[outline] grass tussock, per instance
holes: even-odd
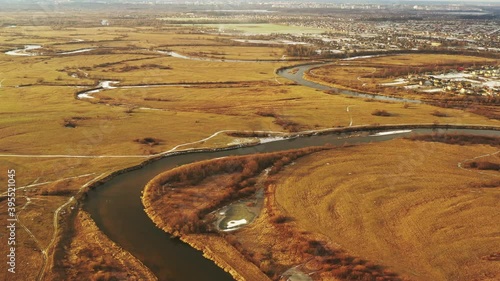
[[[372,112],[372,115],[377,116],[388,117],[393,115],[385,110],[381,110],[377,109]]]

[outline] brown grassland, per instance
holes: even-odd
[[[496,219],[499,215],[498,205],[500,184],[497,171],[479,174],[476,170],[460,167],[459,163],[465,163],[478,156],[487,156],[490,163],[500,163],[498,155],[488,156],[498,151],[498,145],[476,144],[451,144],[405,140],[393,140],[383,143],[369,144],[328,151],[303,157],[277,175],[275,199],[284,214],[293,218],[302,229],[322,235],[323,239],[330,241],[348,252],[388,267],[412,280],[496,280],[500,277],[494,257],[500,245],[500,238]]]
[[[493,137],[476,137],[461,135],[431,135],[411,137],[415,140],[394,140],[383,143],[367,144],[319,151],[309,151],[301,158],[291,157],[290,152],[227,158],[196,163],[165,172],[148,183],[143,198],[147,213],[159,227],[170,233],[174,233],[194,247],[203,250],[207,256],[241,280],[278,280],[284,271],[298,265],[307,272],[313,272],[314,280],[484,280],[494,280],[499,277],[495,262],[500,239],[496,231],[496,223],[499,181],[497,169],[481,174],[465,165],[476,159],[499,165],[498,139]],[[233,233],[214,233],[210,212],[240,197],[255,191],[256,178],[262,178],[260,171],[272,164],[273,159],[281,161],[274,164],[271,175],[265,181],[265,207],[255,222]],[[247,259],[269,277],[258,277],[255,267],[248,266]],[[294,160],[294,165],[280,166]]]
[[[158,227],[179,237],[194,247],[203,250],[206,255],[239,280],[278,280],[285,270],[299,264],[305,265],[308,270],[313,271],[324,280],[348,280],[353,278],[363,280],[403,280],[394,273],[381,266],[351,255],[339,248],[318,239],[318,235],[296,226],[293,217],[284,216],[274,198],[275,178],[284,166],[295,160],[308,155],[321,153],[329,148],[311,148],[281,152],[224,158],[204,161],[179,167],[165,172],[157,176],[147,184],[142,200],[148,215]],[[239,198],[251,195],[259,188],[257,181],[265,180],[265,208],[257,221],[239,231],[236,235],[230,234],[217,234],[213,226],[214,220],[211,212]],[[270,167],[269,173],[270,177],[266,179],[267,175],[261,172]],[[249,265],[248,261],[252,262],[254,266]]]
[[[12,280],[34,280],[44,269],[46,278],[58,278],[65,274],[72,277],[88,269],[85,258],[101,257],[100,266],[112,268],[122,268],[116,275],[133,274],[139,279],[147,275],[139,262],[117,258],[126,255],[103,236],[83,213],[78,212],[78,204],[71,198],[80,194],[89,184],[114,171],[139,164],[152,155],[172,149],[178,145],[198,141],[222,130],[268,130],[285,132],[346,126],[368,124],[432,123],[499,125],[497,121],[466,111],[451,108],[439,109],[441,116],[434,115],[438,107],[427,105],[408,105],[377,102],[334,95],[297,85],[276,76],[275,70],[292,62],[253,62],[235,63],[187,60],[160,54],[156,50],[176,50],[182,54],[221,51],[229,57],[246,59],[266,54],[271,58],[280,58],[284,49],[276,46],[235,46],[227,42],[230,36],[198,33],[190,27],[165,25],[158,27],[98,26],[105,14],[61,15],[51,18],[29,13],[7,14],[0,12],[2,20],[23,23],[14,28],[0,28],[0,170],[17,169],[17,199],[19,221],[17,253],[20,268]],[[76,92],[97,86],[102,80],[118,80],[120,85],[169,84],[187,83],[191,85],[147,88],[122,88],[107,90],[94,94],[95,99],[79,100],[75,98]],[[240,138],[221,134],[209,140],[184,146],[179,149],[226,146]],[[21,48],[26,44],[43,44],[41,56],[8,56],[5,51]],[[6,185],[1,185],[0,220],[6,221]],[[90,52],[71,55],[58,55],[54,53],[77,50],[84,48],[96,48]],[[375,110],[386,110],[391,116],[373,116]],[[0,172],[0,182],[7,182],[7,173]],[[0,242],[0,252],[7,253],[7,244]],[[71,156],[105,156],[97,158],[76,158]],[[0,279],[7,279],[6,271],[1,271]],[[6,256],[2,255],[0,262],[6,264]],[[43,156],[60,155],[52,159]],[[92,239],[84,236],[90,231]],[[54,249],[65,249],[63,254]]]

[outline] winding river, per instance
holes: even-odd
[[[140,169],[121,174],[103,185],[89,192],[83,208],[89,212],[99,228],[111,239],[140,260],[161,280],[197,281],[201,280],[228,281],[234,279],[215,265],[212,261],[205,259],[200,252],[181,242],[176,239],[171,239],[169,235],[156,227],[144,212],[140,198],[142,190],[148,181],[158,174],[164,171],[186,163],[231,155],[241,155],[262,152],[270,152],[317,145],[322,145],[328,143],[335,144],[373,142],[383,141],[414,133],[430,133],[436,131],[431,129],[415,129],[410,132],[402,132],[391,134],[375,134],[375,132],[363,132],[355,135],[335,134],[296,138],[267,143],[256,146],[223,151],[192,153],[167,157],[151,163]],[[454,132],[500,136],[500,131],[474,130],[461,130],[449,129],[448,132]]]
[[[372,94],[368,94],[342,89],[340,89],[321,84],[308,80],[304,79],[304,74],[308,71],[314,68],[335,63],[316,63],[314,64],[307,64],[296,66],[289,67],[278,70],[277,74],[283,77],[293,81],[304,86],[325,91],[331,91],[335,93],[351,96],[379,100],[396,102],[417,103],[422,103],[422,101],[418,100],[409,99]],[[367,56],[361,56],[359,57],[354,57],[349,59],[363,58]]]
[[[170,238],[170,235],[157,228],[145,213],[140,199],[141,193],[146,183],[159,173],[186,163],[232,155],[243,155],[264,152],[271,152],[327,144],[341,145],[347,143],[381,142],[413,133],[454,132],[473,134],[500,136],[500,131],[488,130],[454,129],[423,129],[414,129],[389,132],[367,131],[347,134],[341,133],[303,137],[266,142],[256,146],[235,149],[206,152],[196,152],[178,155],[172,155],[150,163],[141,168],[121,174],[95,189],[89,191],[83,207],[91,216],[101,231],[125,250],[131,253],[145,264],[160,280],[171,281],[230,281],[235,280],[211,261],[203,257],[201,252],[178,240]],[[305,80],[301,77],[305,71],[320,64],[281,69],[278,74],[305,86],[323,90],[336,90],[329,87]],[[342,94],[404,102],[419,102],[415,101],[379,96],[366,95],[344,90],[337,90]],[[294,74],[288,70],[298,68]]]

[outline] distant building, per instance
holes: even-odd
[[[105,26],[109,26],[109,21],[107,19],[103,19],[102,21],[101,19],[101,25]]]

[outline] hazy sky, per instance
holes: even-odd
[[[280,2],[310,2],[333,3],[425,3],[445,3],[449,4],[458,3],[462,4],[465,3],[475,4],[484,3],[498,3],[500,6],[500,0],[275,0],[273,1]],[[61,1],[55,0],[0,0],[0,3],[37,3],[58,2],[63,3],[68,1],[65,0]],[[160,2],[175,2],[179,3],[188,2],[193,2],[197,1],[202,2],[239,2],[244,3],[250,1],[227,0],[155,0]],[[69,0],[72,2],[111,2],[109,3],[118,2],[142,2],[146,0],[121,0],[123,1],[115,0]],[[272,2],[273,0],[267,0],[264,2]],[[254,3],[259,1],[253,0]],[[154,2],[154,0],[148,0]]]

